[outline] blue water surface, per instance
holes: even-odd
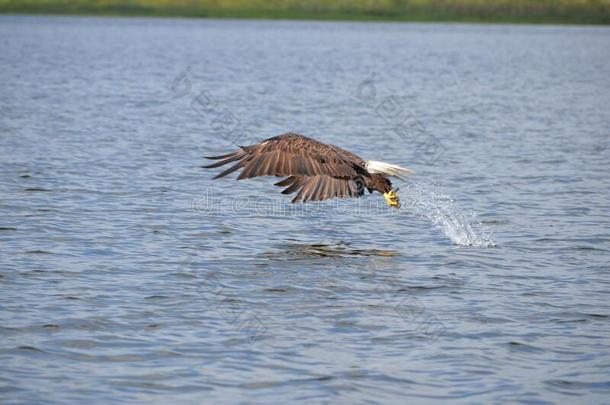
[[[610,395],[610,74],[610,29],[606,27],[309,22],[0,16],[0,403],[283,403],[301,400],[311,403],[423,403],[451,399],[458,403],[604,403]],[[268,177],[237,182],[232,178],[211,180],[219,170],[203,171],[204,156],[219,154],[291,130],[339,145],[367,159],[398,163],[417,171],[400,185],[403,208],[392,211],[378,194],[356,200],[292,205]]]

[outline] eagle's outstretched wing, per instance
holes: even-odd
[[[359,178],[355,179],[339,179],[324,175],[318,175],[314,176],[291,176],[275,184],[277,186],[288,187],[282,191],[282,194],[291,194],[297,191],[297,195],[293,198],[292,203],[312,201],[321,201],[333,198],[344,198],[359,197],[364,194],[364,187],[362,182]]]
[[[237,179],[243,179],[261,176],[278,176],[282,177],[291,175],[308,176],[324,175],[339,179],[351,179],[366,173],[365,166],[366,162],[355,155],[332,145],[328,145],[298,134],[290,133],[268,139],[258,144],[243,147],[235,152],[221,156],[209,157],[207,158],[221,160],[204,168],[214,168],[230,163],[235,163],[230,167],[213,178],[223,177],[239,169],[243,169]]]
[[[328,145],[298,134],[289,133],[268,139],[258,144],[242,147],[238,151],[224,155],[207,158],[221,161],[202,167],[213,168],[233,163],[230,167],[213,178],[220,178],[242,168],[237,180],[261,176],[270,176],[289,177],[275,184],[287,188],[281,192],[287,194],[298,192],[292,202],[320,201],[332,198],[343,198],[358,197],[363,194],[363,184],[362,177],[368,175],[366,169],[366,162],[354,154],[333,145]]]

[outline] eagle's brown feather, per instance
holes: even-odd
[[[360,189],[355,181],[335,178],[325,175],[298,177],[292,176],[282,181],[282,185],[289,184],[291,185],[281,192],[284,194],[291,194],[298,191],[297,195],[293,198],[292,202],[322,201],[333,198],[343,198],[360,197],[363,193],[362,187]]]
[[[355,155],[334,146],[321,143],[313,139],[298,134],[291,133],[268,139],[258,144],[244,147],[239,151],[225,155],[212,157],[208,159],[225,159],[204,167],[213,168],[238,160],[240,165],[235,168],[245,168],[237,179],[242,179],[269,175],[273,176],[304,175],[308,176],[319,175],[329,175],[335,177],[351,178],[362,174],[366,171],[364,167],[365,161]],[[220,174],[214,178],[224,177],[233,171],[228,171]]]
[[[297,193],[292,202],[320,201],[332,198],[348,198],[361,196],[366,188],[384,193],[391,190],[391,183],[382,175],[369,173],[366,169],[366,161],[354,154],[339,147],[322,143],[310,138],[294,133],[289,133],[264,140],[258,144],[243,147],[239,150],[228,154],[207,158],[219,161],[204,167],[213,168],[233,163],[230,167],[213,178],[220,178],[241,169],[238,180],[262,176],[270,176],[287,177],[274,185],[285,187],[283,194]]]

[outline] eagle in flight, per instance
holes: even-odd
[[[239,150],[225,155],[206,158],[219,161],[203,167],[214,168],[233,163],[229,168],[214,177],[215,180],[242,168],[237,180],[263,176],[286,177],[274,185],[285,187],[281,194],[297,193],[292,202],[320,201],[335,198],[361,197],[366,189],[372,194],[374,190],[382,194],[389,206],[399,208],[400,204],[397,189],[393,189],[388,176],[399,178],[414,173],[410,169],[387,163],[363,159],[352,153],[334,145],[326,144],[296,133],[286,133],[249,146],[241,146]]]

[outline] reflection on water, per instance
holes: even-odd
[[[349,243],[340,243],[331,245],[327,244],[306,244],[288,243],[277,247],[278,251],[263,253],[259,257],[272,260],[280,260],[301,259],[326,257],[331,258],[360,257],[378,256],[383,257],[393,257],[399,255],[398,251],[375,249],[366,249],[351,247]]]

